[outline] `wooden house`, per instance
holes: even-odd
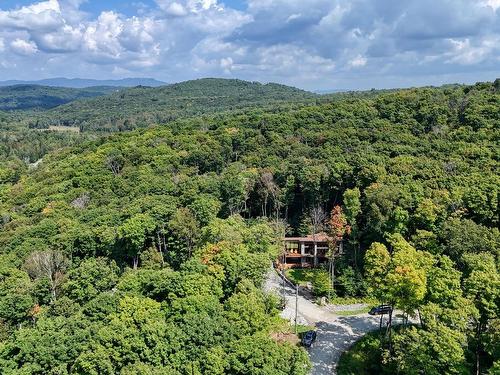
[[[284,237],[284,251],[280,260],[280,265],[284,268],[305,268],[316,267],[328,261],[328,255],[329,245],[331,242],[331,238],[324,233],[320,233],[313,235],[309,235],[305,237]]]

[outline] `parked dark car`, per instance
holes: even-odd
[[[311,347],[315,341],[317,336],[316,331],[313,330],[305,332],[302,336],[302,340],[301,341],[303,346],[306,347]]]
[[[392,311],[392,306],[388,305],[378,305],[380,306],[373,307],[368,313],[371,315],[381,315],[390,314]]]

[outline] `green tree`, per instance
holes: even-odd
[[[103,292],[109,291],[118,283],[118,274],[119,270],[115,263],[104,258],[90,258],[82,261],[80,265],[68,272],[68,281],[62,286],[64,294],[70,298],[80,303],[86,302],[94,298],[99,294]]]
[[[386,296],[387,300],[404,311],[408,314],[412,314],[415,309],[419,307],[425,297],[427,285],[427,270],[432,259],[430,255],[416,250],[406,241],[399,235],[395,235],[390,240],[393,250],[390,266],[386,278]]]
[[[354,263],[356,267],[356,270],[358,270],[359,239],[358,217],[361,212],[361,194],[359,188],[355,186],[355,188],[346,190],[343,195],[343,201],[344,211],[346,216],[347,222],[351,229],[350,237],[350,241],[354,249]]]
[[[179,349],[180,344],[176,338],[180,333],[175,327],[166,323],[165,314],[162,310],[160,303],[147,298],[135,297],[124,297],[119,304],[118,312],[111,314],[109,322],[97,332],[96,341],[105,348],[114,367],[117,372],[129,365],[139,362],[155,366],[167,366],[170,354]]]
[[[179,208],[174,214],[172,218],[168,223],[168,227],[175,237],[181,241],[182,245],[186,252],[185,254],[169,254],[170,259],[174,259],[177,264],[190,258],[194,249],[194,247],[199,237],[199,224],[191,210],[184,208]]]
[[[415,211],[414,218],[416,222],[418,228],[430,231],[434,231],[436,222],[441,214],[442,208],[437,206],[431,199],[427,198],[421,201],[418,205]]]
[[[375,242],[368,248],[365,254],[365,275],[368,281],[368,287],[369,293],[373,295],[380,300],[387,300],[387,286],[386,277],[390,267],[391,257],[389,252],[384,244]]]
[[[464,259],[467,269],[464,281],[464,286],[465,296],[473,302],[479,313],[478,317],[474,320],[475,326],[472,343],[475,348],[475,371],[478,375],[481,370],[481,357],[484,351],[485,334],[492,320],[498,318],[500,311],[500,277],[497,270],[494,257],[490,254],[465,254]]]
[[[300,348],[292,346],[286,343],[276,343],[267,337],[260,335],[261,336],[246,337],[233,343],[229,350],[229,365],[226,372],[237,375],[251,374],[260,375],[283,375],[287,374],[294,375],[305,375],[309,373],[310,367],[306,352]]]
[[[0,319],[12,325],[20,325],[32,316],[32,310],[35,306],[36,301],[32,294],[32,284],[28,275],[26,272],[1,264],[0,267]]]
[[[332,281],[329,273],[325,270],[318,270],[314,273],[314,277],[312,283],[313,293],[317,296],[327,296],[334,292],[332,286]]]
[[[268,326],[269,322],[267,318],[266,306],[262,294],[248,281],[244,280],[238,285],[234,294],[229,298],[225,304],[225,315],[232,326],[235,333],[238,337],[250,335],[265,330]]]
[[[347,189],[344,193],[343,197],[344,211],[348,222],[351,227],[354,227],[359,214],[361,213],[361,200],[360,202],[361,194],[358,187],[351,189]]]
[[[107,349],[100,345],[94,345],[91,350],[86,351],[82,353],[76,358],[75,363],[71,371],[76,374],[87,375],[111,375],[115,374],[114,368],[110,358]]]
[[[134,269],[136,269],[138,265],[139,255],[145,247],[146,242],[148,238],[153,232],[156,227],[155,221],[147,214],[138,214],[126,220],[118,229],[119,237],[124,241],[128,249],[128,253],[132,258],[132,264]]]
[[[394,340],[394,354],[391,360],[396,366],[398,373],[402,374],[415,375],[422,373],[432,375],[468,374],[465,359],[464,349],[465,343],[465,335],[440,323],[428,324],[431,326],[424,330],[411,327],[395,335]]]
[[[21,328],[12,339],[4,344],[0,352],[0,367],[6,375],[22,373],[33,375],[55,374],[66,374],[74,360],[84,351],[85,347],[92,337],[92,328],[82,316],[77,314],[69,318],[60,317],[39,319],[34,327]]]
[[[445,222],[442,229],[439,234],[439,238],[443,245],[444,253],[447,255],[461,266],[464,267],[462,256],[467,253],[491,253],[498,258],[500,254],[500,233],[497,228],[489,228],[476,223],[471,220],[461,220],[453,217]]]

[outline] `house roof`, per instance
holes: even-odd
[[[317,233],[315,236],[311,234],[304,237],[285,237],[284,240],[287,241],[311,242],[327,242],[332,240],[332,237],[329,236],[325,233]]]

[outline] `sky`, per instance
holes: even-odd
[[[278,82],[312,90],[387,88],[487,81],[500,77],[500,0],[166,0],[141,0],[133,1],[111,0],[0,0],[0,80],[17,79],[31,80],[56,77],[108,79],[131,77],[149,77],[168,82],[175,82],[204,77],[236,78],[264,82]]]

